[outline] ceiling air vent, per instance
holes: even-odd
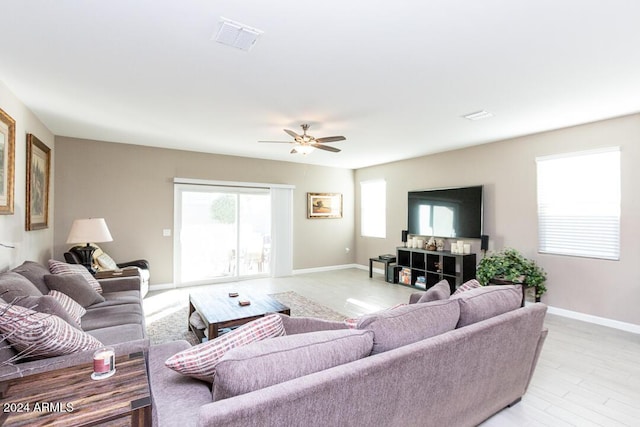
[[[214,38],[219,43],[246,51],[250,50],[256,42],[258,38],[263,32],[256,29],[225,18],[221,18],[220,26]]]
[[[463,118],[470,120],[475,121],[488,118],[493,117],[493,114],[484,110],[483,110],[475,112],[463,116]]]

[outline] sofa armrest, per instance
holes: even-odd
[[[149,263],[147,260],[143,259],[138,259],[140,260],[135,260],[121,263],[117,263],[118,268],[133,267],[137,267],[143,269],[149,270]]]
[[[286,334],[289,335],[327,330],[348,329],[347,325],[343,322],[331,321],[321,319],[306,317],[293,317],[280,313],[276,313],[281,317]]]
[[[99,279],[98,280],[102,288],[104,293],[133,290],[141,291],[141,280],[139,276],[127,276],[125,277],[115,277],[111,278]]]

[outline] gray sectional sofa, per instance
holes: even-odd
[[[134,276],[98,280],[103,291],[101,300],[85,307],[86,313],[81,319],[81,329],[105,345],[113,346],[117,354],[128,354],[148,350],[149,342],[145,329],[145,321],[142,303],[140,277]],[[27,261],[12,270],[0,274],[0,298],[8,303],[22,297],[41,297],[48,294],[50,290],[47,284],[55,282],[64,285],[66,280],[70,281],[68,288],[73,289],[73,276],[53,277],[48,268],[36,262]],[[88,362],[92,361],[93,351],[87,351],[35,360],[25,360],[9,361],[18,354],[5,340],[0,345],[0,382],[13,378]]]
[[[345,323],[281,316],[287,335],[231,349],[221,360],[217,367],[213,385],[174,372],[164,365],[165,359],[190,346],[184,340],[151,347],[149,351],[149,374],[152,391],[154,426],[192,425],[224,427],[337,426],[474,426],[506,407],[519,401],[527,389],[547,332],[543,325],[547,306],[539,303],[520,308],[522,291],[516,286],[491,286],[470,290],[449,298],[414,304],[369,315],[358,320],[356,329],[346,329]]]

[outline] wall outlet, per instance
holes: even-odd
[[[162,231],[163,237],[170,237],[171,235],[171,229],[163,229],[163,233]]]

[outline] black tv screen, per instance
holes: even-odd
[[[480,238],[483,233],[483,186],[478,186],[467,187],[438,189],[419,191],[412,191],[408,193],[408,230],[409,234],[447,238]]]

